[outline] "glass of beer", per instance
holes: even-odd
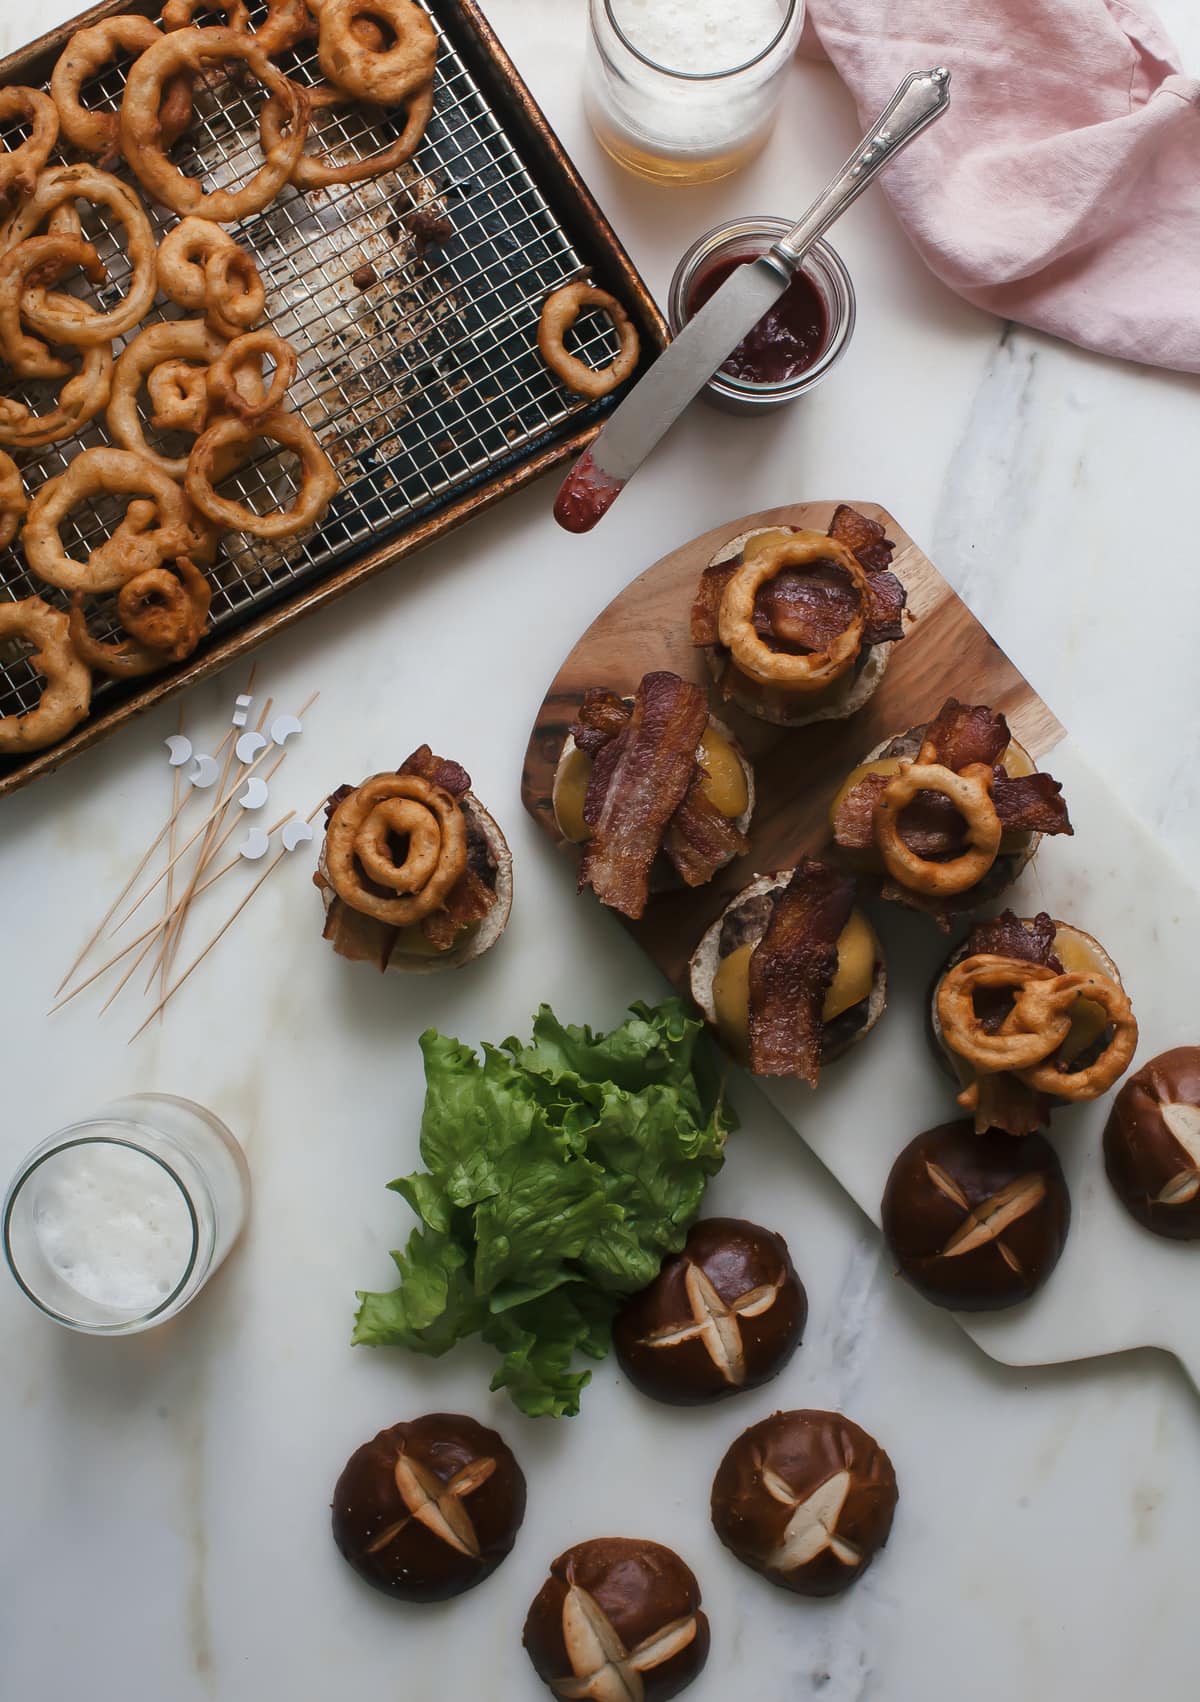
[[[123,1099],[48,1138],[26,1156],[8,1191],[3,1213],[4,1252],[11,1272],[29,1299],[55,1321],[88,1334],[128,1335],[171,1319],[194,1298],[227,1254],[243,1226],[249,1197],[249,1173],[241,1148],[221,1120],[193,1102],[167,1095],[145,1094]]]
[[[590,30],[585,78],[585,110],[599,142],[616,161],[645,178],[681,184],[711,181],[737,171],[761,150],[774,124],[785,76],[803,25],[805,0],[589,0]]]

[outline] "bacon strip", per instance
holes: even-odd
[[[734,856],[746,854],[750,842],[738,829],[735,822],[721,813],[702,790],[704,775],[698,774],[668,825],[662,847],[686,885],[695,887],[705,884]]]
[[[1028,927],[1010,908],[999,915],[976,925],[969,936],[966,947],[966,956],[991,954],[1019,961],[1049,966],[1057,962],[1053,953],[1056,934],[1056,925],[1047,912],[1039,912]]]
[[[691,612],[691,635],[694,646],[703,646],[717,643],[719,639],[718,622],[720,604],[726,587],[739,565],[736,560],[710,566],[704,570]]]
[[[837,968],[837,941],[853,909],[856,888],[853,878],[811,858],[803,858],[785,889],[777,895],[769,924],[749,963],[749,1055],[752,1072],[759,1075],[796,1076],[815,1087],[819,1077],[824,1000]]]
[[[833,561],[817,560],[800,569],[786,569],[760,587],[755,598],[753,619],[756,631],[793,651],[824,651],[852,620],[859,609],[859,597],[846,572]]]
[[[428,744],[423,744],[406,759],[397,772],[418,775],[457,799],[461,797],[471,789],[471,777],[458,763],[435,756]]]
[[[623,731],[597,754],[585,802],[585,818],[594,829],[580,860],[579,888],[590,884],[602,902],[632,918],[641,917],[647,901],[650,868],[663,840],[667,825],[689,790],[697,769],[695,753],[709,717],[704,689],[666,672],[646,674],[635,694],[632,714]],[[608,758],[601,795],[601,758]]]
[[[978,1078],[979,1096],[974,1112],[974,1131],[979,1134],[995,1129],[1017,1136],[1029,1135],[1044,1127],[1048,1119],[1049,1101],[1010,1072],[999,1072]]]
[[[985,705],[967,706],[950,697],[944,704],[932,722],[925,728],[924,741],[934,745],[939,763],[958,772],[975,762],[995,766],[1012,740],[1005,717]]]
[[[886,538],[883,526],[863,515],[848,505],[842,504],[836,508],[827,535],[846,545],[854,554],[868,573],[875,573],[889,568],[894,554],[894,544]]]
[[[426,938],[437,950],[448,950],[462,929],[486,917],[496,901],[496,893],[469,867],[447,896],[443,906],[422,919],[421,929]]]
[[[868,850],[875,845],[874,820],[876,807],[892,776],[870,772],[849,789],[838,808],[833,826],[835,843],[842,849],[855,850]]]
[[[906,590],[896,576],[886,571],[872,572],[868,581],[869,597],[863,641],[869,644],[900,641],[904,636],[902,614],[906,602]]]
[[[589,688],[585,693],[577,721],[569,728],[577,747],[586,754],[594,756],[601,747],[621,732],[628,723],[632,710],[615,692],[601,688]]]
[[[1048,774],[1039,772],[1028,776],[1010,777],[1000,771],[993,785],[992,798],[1002,824],[1008,831],[1033,831],[1054,835],[1074,835],[1066,804],[1061,795],[1063,785]]]
[[[326,914],[323,937],[331,942],[337,954],[351,961],[364,961],[372,963],[382,971],[386,970],[395,944],[398,930],[376,918],[354,910],[339,897],[334,896]],[[328,890],[323,879],[318,872],[313,878],[319,889]]]

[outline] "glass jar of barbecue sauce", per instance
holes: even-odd
[[[728,412],[752,414],[776,408],[796,399],[820,383],[845,351],[855,324],[855,295],[848,271],[837,251],[821,240],[810,249],[786,291],[700,392],[706,400]],[[740,264],[756,258],[792,227],[787,219],[768,216],[752,216],[720,224],[697,240],[682,257],[669,287],[668,320],[674,336]]]

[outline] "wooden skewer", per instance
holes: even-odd
[[[281,847],[257,881],[253,884],[215,935],[194,959],[171,986],[165,995],[131,1038],[130,1044],[143,1032],[214,947],[259,890],[282,859],[290,853]]]
[[[56,989],[55,996],[68,984],[104,932],[117,909],[127,896],[149,862],[152,856],[167,835],[179,813],[184,809],[192,794],[184,791],[178,806],[152,842],[128,880]],[[215,754],[220,753],[235,731],[231,729]]]
[[[175,905],[169,917],[155,922],[117,952],[55,1005],[47,1014],[53,1014],[62,1008],[140,945],[153,939],[163,931],[166,921],[173,920],[183,904],[182,898]],[[193,895],[193,899],[199,896],[218,879],[244,860],[239,852],[201,885]],[[294,816],[295,811],[288,811],[268,831],[271,836]],[[237,825],[236,820],[227,829],[216,849],[219,851],[232,835]],[[147,944],[132,968],[144,960],[151,946]],[[122,981],[118,993],[126,982]]]
[[[155,935],[161,931],[156,927],[146,931],[150,937],[119,983],[101,1008],[100,1015],[104,1014],[119,994],[153,947]],[[193,900],[207,890],[220,878],[244,860],[239,852],[218,870],[197,887],[192,896]],[[288,811],[269,831],[270,835],[293,818],[295,811]],[[153,966],[147,984],[148,988],[159,965],[157,961]],[[225,838],[234,831],[235,823],[227,831]],[[159,1010],[150,1017],[162,1014],[160,1005]],[[138,939],[146,938],[145,934]]]
[[[201,835],[206,833],[216,815],[223,812],[225,807],[245,782],[272,753],[272,748],[269,744],[243,772],[214,807],[209,817],[199,824],[195,831],[178,851],[174,859],[175,864],[182,858]],[[114,927],[114,934],[124,927],[169,872],[165,867]]]
[[[174,855],[176,836],[175,826],[179,803],[181,772],[182,765],[172,768],[172,815],[167,846],[168,874],[164,899],[164,929],[168,926],[172,912],[174,900],[174,870],[170,865]],[[181,699],[177,723],[177,731],[182,736],[184,723],[183,703]],[[166,972],[164,967],[161,978],[160,994],[165,989]]]
[[[237,793],[246,780],[251,777],[259,766],[271,754],[272,748],[270,743],[235,781],[227,793],[214,808],[213,814],[224,810],[225,806]],[[165,875],[165,869],[143,893],[136,903],[115,926],[114,933],[124,926]],[[210,818],[203,823],[179,852],[176,860],[183,855],[209,825]],[[313,693],[299,711],[300,716],[306,714],[320,695],[318,691]]]
[[[218,838],[205,862],[198,862],[189,885],[176,909],[176,916],[169,933],[161,941],[159,954],[152,965],[144,991],[148,992],[156,974],[161,971],[163,983],[160,987],[160,998],[165,990],[165,979],[181,940],[186,920],[187,909],[191,901],[205,888],[195,884],[240,825],[240,819],[235,816]],[[274,761],[263,775],[268,784],[277,772],[286,755],[286,750],[279,750]],[[283,822],[268,830],[268,836],[272,835]],[[294,811],[282,820],[290,820]]]

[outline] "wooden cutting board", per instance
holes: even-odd
[[[844,775],[881,741],[931,717],[948,695],[1003,710],[1014,736],[1065,785],[1076,837],[1048,840],[1006,900],[1026,915],[1042,908],[1097,935],[1118,961],[1141,1024],[1140,1062],[1172,1045],[1200,1042],[1200,1010],[1194,1010],[1191,945],[1200,935],[1200,895],[1088,766],[1056,717],[902,528],[877,504],[856,501],[851,506],[882,523],[897,547],[893,568],[908,592],[905,640],[895,648],[881,688],[857,716],[797,730],[778,729],[713,702],[754,762],[757,798],[749,851],[706,887],[657,894],[637,923],[620,918],[672,983],[686,994],[688,959],[708,924],[754,875],[788,865],[828,844],[827,808]],[[1047,1288],[1026,1306],[1002,1314],[960,1316],[961,1325],[991,1356],[1011,1364],[1054,1363],[1154,1344],[1175,1353],[1200,1388],[1200,1245],[1168,1244],[1139,1229],[1115,1203],[1103,1173],[1099,1143],[1108,1100],[1062,1113],[1052,1131],[1072,1190],[1073,1220],[1066,1253]],[[890,1163],[913,1134],[956,1115],[951,1079],[938,1069],[926,1040],[926,1009],[932,978],[952,944],[929,920],[888,904],[869,905],[884,944],[889,974],[889,1010],[867,1041],[825,1072],[817,1091],[789,1081],[757,1082],[875,1224]],[[578,704],[589,685],[631,694],[646,671],[663,668],[708,684],[703,656],[689,642],[689,610],[701,572],[727,539],[757,526],[792,525],[827,530],[835,502],[787,505],[734,520],[685,544],[632,581],[589,627],[560,668],[539,710],[526,753],[522,789],[524,806],[563,853],[565,878],[573,878],[578,853],[560,836],[550,803],[554,769]],[[1145,895],[1153,894],[1159,926],[1146,926]]]

